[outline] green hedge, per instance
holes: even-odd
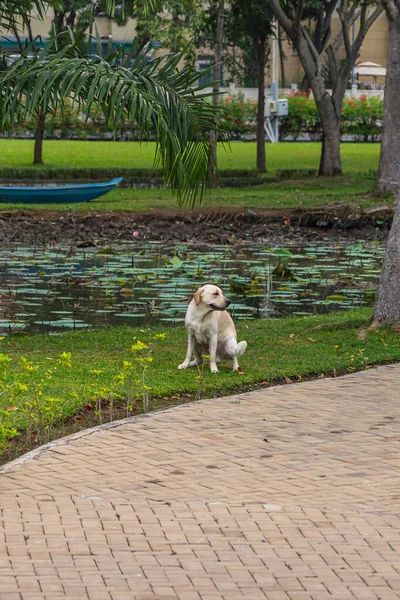
[[[225,125],[233,138],[237,138],[244,134],[255,133],[256,123],[257,102],[245,99],[243,94],[240,93],[235,96],[230,96],[222,100],[221,104],[224,110]]]
[[[89,137],[106,138],[123,136],[134,139],[135,133],[127,122],[121,122],[114,133],[106,126],[100,112],[95,109],[91,110],[89,118],[85,119],[78,109],[71,105],[66,107],[63,113],[59,112],[49,116],[46,120],[45,134],[47,138],[72,138],[85,139]],[[341,118],[341,135],[353,135],[357,141],[376,141],[380,135],[383,115],[383,100],[378,97],[370,97],[362,96],[358,99],[354,98],[345,98]],[[291,136],[296,141],[301,134],[309,134],[312,140],[321,140],[321,126],[317,109],[314,100],[299,92],[297,94],[286,96],[289,103],[289,115],[280,120],[280,131],[281,139]],[[254,134],[256,129],[256,119],[257,103],[244,98],[243,93],[223,99],[221,104],[224,110],[225,125],[233,139],[249,134]],[[35,119],[28,119],[14,127],[13,135],[19,137],[35,131],[36,123]]]
[[[56,179],[60,180],[79,179],[85,179],[98,180],[106,178],[123,177],[127,179],[161,178],[163,173],[159,170],[154,170],[146,168],[116,168],[112,167],[106,168],[99,167],[83,168],[62,168],[32,165],[24,167],[6,167],[0,168],[0,178],[28,179],[32,180],[37,179]],[[253,178],[258,176],[257,171],[238,169],[220,170],[218,175],[223,178]]]
[[[162,172],[149,169],[105,168],[58,168],[42,166],[36,167],[32,165],[28,167],[10,167],[0,168],[0,182],[7,183],[18,181],[36,183],[42,181],[57,181],[61,182],[78,181],[84,182],[99,181],[106,181],[118,177],[123,177],[122,187],[163,186]],[[224,170],[219,172],[221,187],[246,187],[264,183],[266,178],[261,177],[254,171],[248,171],[240,169]]]
[[[383,116],[383,100],[375,96],[361,96],[357,99],[352,97],[344,99],[341,116],[340,132],[342,136],[353,135],[357,141],[376,141],[380,135]],[[317,109],[314,100],[301,93],[287,97],[289,105],[289,115],[280,120],[280,132],[282,137],[292,136],[295,141],[301,134],[308,133],[312,139],[317,140],[321,139],[321,126]]]
[[[107,137],[110,133],[110,129],[105,125],[103,117],[100,110],[92,108],[87,119],[79,110],[79,106],[75,106],[71,103],[66,105],[62,111],[58,110],[54,113],[46,116],[45,135],[46,138],[54,138],[67,139],[72,137],[80,139],[85,139],[89,136],[98,137]],[[19,137],[28,133],[35,134],[37,120],[31,116],[24,121],[17,123],[13,130],[13,135]],[[126,134],[130,129],[127,123],[122,122],[115,134]]]

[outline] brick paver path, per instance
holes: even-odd
[[[339,378],[314,381],[183,406],[87,434],[44,451],[24,463],[0,472],[0,600],[57,600],[62,598],[100,600],[240,600],[377,600],[400,599],[400,364]]]

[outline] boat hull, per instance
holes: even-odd
[[[53,204],[85,202],[98,198],[112,190],[121,182],[123,178],[116,178],[107,182],[83,184],[73,184],[69,185],[48,187],[44,186],[32,186],[14,187],[0,186],[0,203],[31,204]]]

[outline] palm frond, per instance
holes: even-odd
[[[121,49],[105,60],[99,56],[89,58],[82,55],[73,44],[53,54],[50,48],[36,57],[23,56],[6,71],[0,74],[0,99],[1,129],[7,129],[18,119],[25,118],[40,106],[46,111],[52,111],[62,107],[65,98],[71,98],[79,104],[88,116],[92,104],[98,104],[103,111],[106,122],[116,129],[123,118],[127,119],[144,140],[154,131],[157,139],[155,166],[163,168],[165,180],[177,193],[180,200],[187,200],[192,204],[201,196],[208,179],[212,154],[208,134],[220,128],[220,112],[210,101],[210,95],[203,92],[197,94],[196,85],[203,73],[195,71],[189,66],[177,69],[183,55],[169,56],[149,61],[149,47],[144,47],[134,60]]]
[[[4,33],[10,32],[14,34],[20,32],[28,28],[29,21],[34,17],[42,20],[45,13],[45,3],[41,0],[2,0],[0,4],[0,33],[4,35]]]

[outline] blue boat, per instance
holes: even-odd
[[[115,178],[107,182],[98,183],[57,185],[19,186],[14,185],[4,186],[0,186],[0,203],[51,204],[85,202],[95,199],[109,192],[121,182],[123,178]]]

